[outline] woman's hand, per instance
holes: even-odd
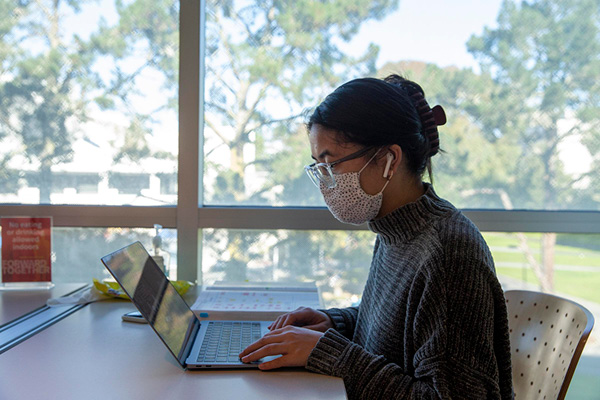
[[[323,334],[323,333],[313,330],[289,325],[283,328],[273,330],[265,335],[242,351],[239,356],[242,361],[246,363],[252,362],[268,356],[280,355],[282,356],[259,364],[259,369],[264,370],[268,370],[282,367],[305,366],[311,352]]]
[[[268,327],[271,331],[279,329],[290,325],[303,327],[307,329],[323,332],[330,328],[333,328],[333,324],[328,315],[321,311],[305,307],[300,307],[294,311],[281,315]]]

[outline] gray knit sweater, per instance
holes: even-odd
[[[334,328],[327,330],[310,355],[306,365],[309,370],[343,378],[349,399],[394,399],[398,398],[425,399],[508,399],[513,397],[507,315],[503,291],[496,277],[492,256],[483,238],[474,224],[448,202],[438,197],[428,184],[426,193],[413,203],[407,204],[382,218],[369,223],[369,227],[377,236],[369,275],[359,307],[324,310],[334,322]]]

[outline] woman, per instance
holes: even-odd
[[[431,185],[421,180],[425,170],[431,175],[430,158],[439,151],[438,126],[445,123],[444,110],[439,106],[430,108],[419,85],[395,74],[382,80],[370,78],[353,80],[336,89],[316,109],[308,121],[309,137],[314,164],[306,167],[308,174],[319,187],[332,214],[340,221],[355,224],[367,222],[370,229],[377,234],[371,268],[359,307],[322,310],[303,308],[279,317],[270,327],[272,331],[240,353],[243,362],[252,362],[269,355],[283,355],[259,366],[264,370],[287,366],[304,366],[309,370],[343,378],[349,398],[371,399],[380,398],[445,398],[468,399],[513,398],[507,315],[502,289],[496,277],[492,256],[479,231],[460,211],[436,195]]]

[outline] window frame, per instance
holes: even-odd
[[[204,38],[202,34],[205,19],[204,4],[202,0],[181,0],[180,5],[180,82],[186,82],[179,87],[179,144],[178,167],[178,200],[176,206],[101,206],[0,204],[0,216],[52,216],[54,227],[103,228],[113,227],[150,228],[159,223],[165,228],[177,229],[177,273],[179,278],[202,284],[200,247],[202,240],[202,228],[271,230],[276,229],[305,230],[367,230],[366,225],[354,226],[343,224],[336,220],[325,207],[231,207],[202,206],[199,201],[203,196],[200,182],[203,176],[203,164],[200,160],[203,153],[203,110]],[[600,233],[600,211],[555,211],[462,209],[463,213],[476,224],[481,231],[513,232]]]

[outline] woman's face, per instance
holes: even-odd
[[[311,128],[309,134],[309,140],[311,149],[312,157],[317,163],[330,163],[356,152],[364,148],[364,146],[353,143],[342,143],[337,138],[337,131],[329,129],[315,123]],[[382,162],[383,149],[378,156],[373,159],[362,172],[360,176],[360,180],[361,186],[366,193],[373,194],[379,193],[387,180],[383,177],[384,166]],[[343,162],[333,167],[333,172],[337,174],[360,171],[365,165],[371,157],[373,153],[369,153],[365,156]]]

